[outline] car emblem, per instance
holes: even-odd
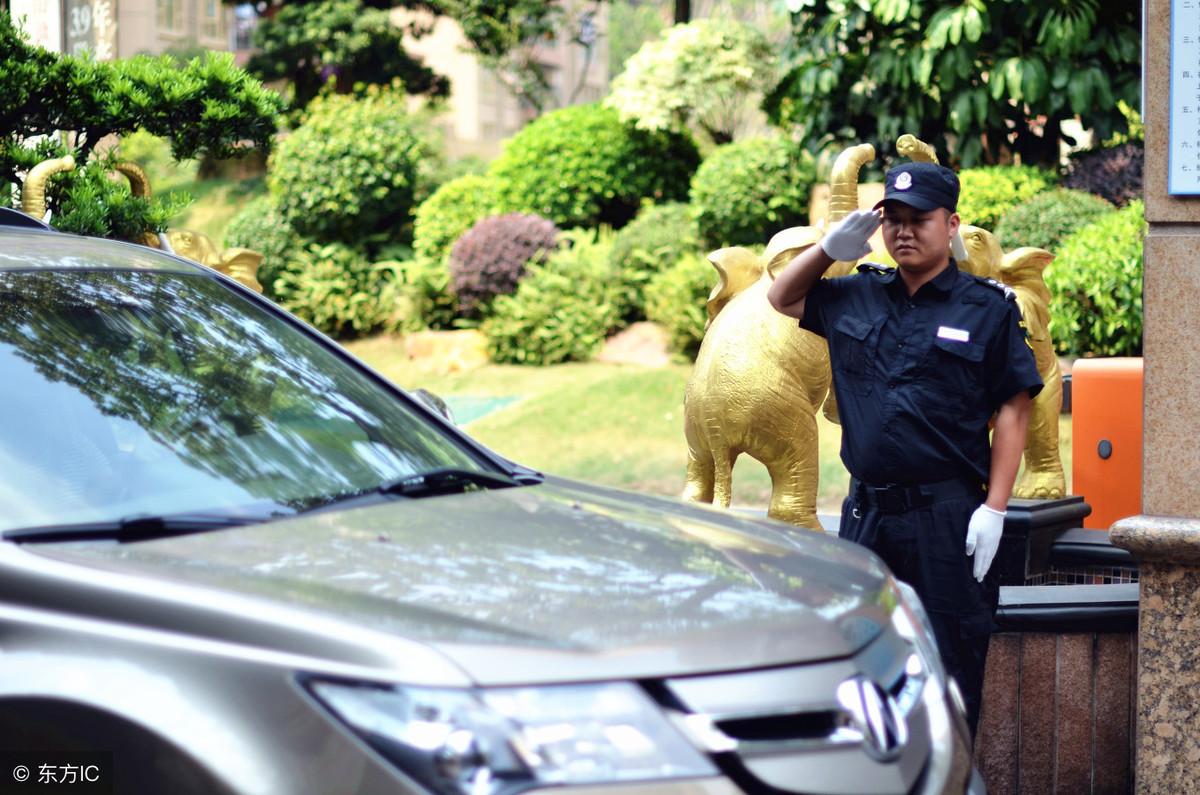
[[[837,689],[837,701],[848,717],[849,728],[861,733],[864,749],[869,756],[880,761],[886,761],[897,757],[908,740],[908,726],[894,698],[876,683],[859,676],[843,681]]]
[[[897,190],[907,190],[912,187],[913,181],[912,174],[908,172],[903,172],[897,176],[895,186]]]

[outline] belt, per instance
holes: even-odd
[[[885,484],[881,485],[864,483],[856,478],[851,479],[851,495],[858,506],[876,509],[884,513],[900,513],[927,506],[940,501],[965,497],[983,497],[987,489],[981,484],[959,479],[952,479],[922,484]]]

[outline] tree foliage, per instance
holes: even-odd
[[[316,97],[327,82],[333,80],[340,91],[348,92],[358,84],[387,84],[399,79],[408,93],[444,96],[449,93],[449,82],[409,54],[403,46],[404,34],[411,31],[392,25],[387,9],[367,8],[361,0],[322,0],[318,2],[285,5],[260,25],[255,34],[255,45],[259,50],[248,63],[248,68],[265,80],[288,78],[292,83],[292,109],[302,110]]]
[[[614,80],[612,94],[607,102],[618,110],[623,121],[634,121],[639,128],[650,130],[682,129],[693,121],[717,144],[730,142],[752,108],[749,99],[771,87],[775,80],[775,56],[763,34],[747,24],[728,20],[703,19],[668,29],[662,38],[649,42],[630,58],[625,71]]]
[[[795,34],[786,56],[787,74],[766,102],[774,121],[797,127],[807,145],[814,148],[871,141],[883,155],[892,155],[898,135],[909,132],[934,145],[954,166],[1001,162],[1016,154],[1027,164],[1052,164],[1058,160],[1062,120],[1076,117],[1102,139],[1129,127],[1117,100],[1137,107],[1140,87],[1141,3],[1133,0],[968,0],[950,5],[929,0],[789,0]]]
[[[429,31],[437,15],[456,19],[468,43],[485,67],[490,69],[517,94],[526,98],[534,107],[542,108],[550,86],[535,57],[534,46],[557,31],[565,13],[562,5],[541,0],[281,0],[277,0],[254,34],[259,50],[247,67],[264,79],[286,78],[292,85],[292,107],[302,110],[331,79],[339,92],[347,93],[364,84],[388,85],[399,79],[409,93],[441,97],[449,94],[449,82],[406,51],[404,36],[420,37]],[[408,25],[394,25],[389,11],[394,7],[416,11]]]
[[[280,98],[233,64],[232,55],[212,53],[182,65],[168,56],[143,56],[102,63],[53,53],[30,44],[5,13],[0,11],[0,183],[19,184],[27,170],[45,159],[72,154],[80,169],[54,178],[48,187],[47,201],[57,224],[73,215],[63,210],[73,205],[82,227],[66,226],[72,231],[139,237],[141,232],[161,229],[173,208],[156,200],[130,201],[128,186],[110,186],[106,181],[110,162],[96,153],[97,144],[107,136],[144,130],[169,140],[173,157],[179,160],[202,156],[225,157],[244,152],[246,143],[265,149],[269,148],[282,104]]]

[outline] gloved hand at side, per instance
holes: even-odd
[[[855,261],[868,254],[871,250],[869,239],[882,223],[882,212],[875,210],[858,210],[851,213],[834,225],[822,239],[820,245],[827,255],[837,261]]]
[[[967,556],[974,556],[973,576],[982,583],[994,559],[1002,536],[1006,512],[994,510],[983,503],[975,510],[970,519],[966,539],[965,551]]]

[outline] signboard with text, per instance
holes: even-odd
[[[87,52],[96,60],[103,61],[112,60],[116,55],[116,0],[64,0],[64,13],[63,22],[66,52],[73,55],[81,55]]]
[[[1200,195],[1200,0],[1171,0],[1171,53],[1168,193],[1172,195]]]

